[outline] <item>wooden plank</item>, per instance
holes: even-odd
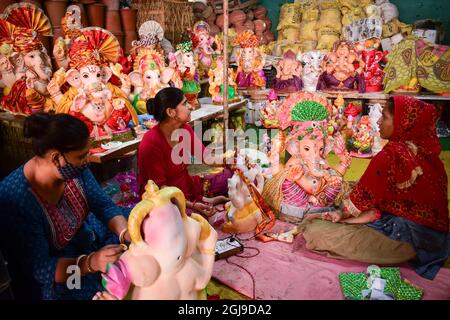
[[[120,146],[120,147],[113,149],[105,151],[105,152],[89,155],[89,161],[93,163],[103,163],[111,159],[114,159],[122,156],[130,152],[137,150],[138,147],[142,139],[143,138],[140,138],[125,142]]]

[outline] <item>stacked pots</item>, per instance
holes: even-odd
[[[105,29],[109,30],[117,39],[122,47],[124,47],[124,34],[122,30],[121,18],[119,10],[120,0],[102,0],[103,4],[107,7],[106,16],[106,24]]]
[[[104,28],[105,28],[105,17],[106,7],[104,4],[100,3],[94,3],[96,2],[87,4],[87,13],[89,22],[89,26]]]
[[[124,43],[124,52],[128,55],[132,47],[131,45],[134,40],[137,40],[138,36],[137,37],[136,26],[136,9],[130,8],[124,8],[120,10],[121,19],[123,27],[123,30],[125,34]]]
[[[64,16],[66,12],[66,9],[68,5],[68,0],[46,0],[44,3],[45,8],[45,12],[51,23],[53,31],[53,41],[51,45],[52,49],[56,42],[59,37],[64,37],[63,32],[61,24],[61,21]]]

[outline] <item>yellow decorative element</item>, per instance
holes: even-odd
[[[121,64],[117,63],[113,64],[111,62],[110,66],[110,70],[111,69],[114,75],[120,78],[121,72],[123,68]]]
[[[136,71],[140,71],[144,72],[147,70],[161,70],[164,66],[164,57],[157,51],[153,49],[140,49],[134,63],[133,68]]]
[[[141,225],[147,215],[149,215],[154,208],[162,207],[169,204],[174,200],[175,200],[180,211],[183,219],[187,219],[186,210],[186,201],[184,195],[180,189],[173,187],[167,187],[160,190],[156,184],[153,181],[149,180],[145,188],[145,192],[142,197],[143,200],[137,204],[135,208],[131,211],[128,222],[128,228],[133,245],[143,242],[143,239],[141,233]]]
[[[15,26],[28,29],[34,31],[39,34],[45,36],[53,36],[52,27],[50,22],[44,11],[33,4],[27,3],[22,2],[22,3],[13,4],[9,6],[4,10],[3,15],[3,19],[10,23],[14,24]]]
[[[396,186],[399,189],[405,189],[411,187],[415,182],[417,178],[421,175],[423,175],[423,171],[421,167],[419,166],[412,170],[410,179],[406,181],[401,183],[397,183]]]
[[[192,213],[191,218],[192,218],[197,221],[200,225],[201,226],[200,241],[203,241],[207,239],[210,235],[211,231],[211,227],[206,219],[204,219],[201,215],[194,213]]]

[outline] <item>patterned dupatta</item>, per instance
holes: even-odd
[[[439,231],[448,231],[449,225],[447,190],[448,182],[443,163],[439,158],[441,149],[440,142],[436,134],[436,123],[439,117],[439,113],[434,106],[411,97],[397,95],[394,99],[395,108],[394,121],[394,132],[389,142],[379,154],[373,158],[365,173],[350,194],[350,198],[344,201],[344,205],[352,215],[357,216],[363,211],[373,208],[399,216]]]

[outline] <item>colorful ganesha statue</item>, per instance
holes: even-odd
[[[365,82],[366,88],[366,92],[379,92],[383,90],[384,73],[380,65],[381,62],[386,61],[387,51],[384,52],[376,50],[363,50],[362,53],[362,59],[364,63],[364,68],[363,75]]]
[[[361,93],[365,92],[365,83],[362,75],[364,67],[364,63],[360,58],[358,54],[351,44],[345,41],[340,41],[335,44],[334,49],[322,62],[322,67],[324,71],[319,78],[317,86],[317,90],[327,91],[353,91],[357,90]]]
[[[209,79],[209,93],[211,94],[213,103],[219,105],[223,104],[224,96],[224,92],[223,65],[223,56],[218,56],[215,60],[215,65],[208,71]],[[237,90],[235,80],[235,74],[233,69],[229,67],[228,72],[228,102],[232,103],[240,100],[237,94]]]
[[[139,114],[143,114],[147,113],[146,106],[146,101],[151,98],[154,98],[157,93],[162,89],[170,86],[172,78],[179,74],[177,74],[176,70],[165,66],[164,57],[158,52],[153,49],[140,49],[134,63],[134,71],[129,74],[129,77],[134,88],[134,92],[130,96],[130,100],[133,101],[133,105]]]
[[[265,183],[263,197],[276,211],[288,214],[298,213],[300,209],[332,206],[343,189],[343,176],[350,164],[351,158],[346,150],[344,141],[339,134],[331,137],[327,134],[328,120],[331,113],[331,108],[326,98],[305,92],[291,94],[283,103],[277,117],[278,121],[279,135],[272,143],[272,149],[269,154],[272,170],[272,178]],[[327,163],[326,157],[331,149],[331,145],[340,160],[338,165],[334,168]],[[285,164],[279,163],[279,154],[286,151],[292,156]],[[288,128],[287,136],[282,132]]]
[[[199,74],[202,76],[207,74],[213,63],[213,55],[217,53],[216,50],[218,46],[217,46],[215,42],[215,38],[210,35],[210,28],[209,24],[204,21],[198,21],[193,28],[195,36],[194,47],[195,45],[195,54],[197,55],[199,63]]]
[[[236,78],[236,83],[239,89],[260,89],[265,88],[266,80],[263,69],[265,64],[265,54],[259,47],[259,41],[255,34],[251,31],[243,31],[234,39],[234,44],[240,46],[236,55],[238,67]]]
[[[128,99],[127,77],[123,74],[121,79],[124,84],[123,90],[108,82],[115,68],[115,64],[119,55],[120,46],[116,38],[109,31],[95,27],[81,29],[81,35],[75,40],[70,49],[69,54],[71,68],[63,75],[57,72],[52,80],[52,94],[57,104],[56,112],[61,113],[68,113],[77,117],[84,121],[90,130],[91,136],[98,140],[109,138],[115,133],[122,133],[127,130],[131,119],[135,125],[139,124],[137,114]],[[71,86],[68,91],[62,94],[59,87],[67,81]]]
[[[372,131],[372,127],[369,116],[362,116],[359,123],[356,127],[356,129],[352,136],[348,139],[347,144],[348,148],[351,152],[351,156],[362,158],[370,158],[372,155],[372,148],[374,141],[374,137]]]
[[[132,211],[128,220],[128,229],[132,240],[128,250],[123,254],[117,262],[109,266],[107,273],[103,275],[103,285],[107,291],[99,296],[103,299],[117,299],[150,300],[158,299],[181,300],[190,300],[206,298],[204,291],[211,277],[215,258],[215,248],[218,234],[203,217],[194,213],[188,217],[186,213],[186,201],[184,195],[177,187],[166,187],[160,190],[153,181],[149,181],[141,201]]]
[[[29,115],[34,112],[45,111],[53,111],[55,106],[47,89],[48,84],[52,76],[52,68],[51,61],[44,46],[37,36],[52,36],[52,31],[50,23],[42,10],[30,3],[19,3],[8,6],[5,10],[0,20],[0,86],[3,90],[4,95],[0,100],[0,109],[16,114]]]
[[[190,105],[196,109],[198,109],[200,106],[198,99],[198,95],[200,91],[199,79],[197,69],[197,63],[196,58],[194,52],[193,43],[191,37],[187,32],[182,35],[182,41],[177,46],[177,50],[174,55],[176,67],[183,83],[182,89]],[[173,55],[169,55],[169,59],[173,59]]]

